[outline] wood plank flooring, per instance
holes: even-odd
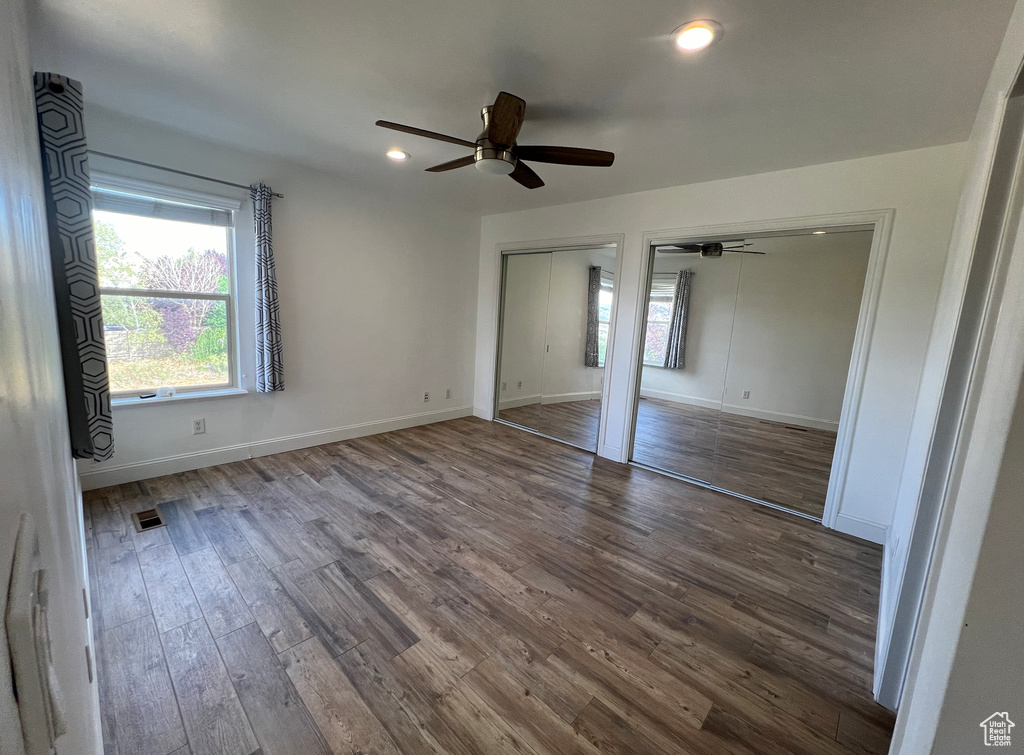
[[[596,451],[601,407],[600,399],[547,404],[539,403],[499,410],[498,418],[591,451]]]
[[[871,674],[881,550],[805,521],[473,417],[103,489],[86,494],[87,539],[105,751],[109,755],[422,753],[560,755],[571,753],[882,753],[890,738],[894,717],[871,700]],[[130,513],[157,505],[169,527],[139,534],[129,524]]]
[[[697,479],[728,490],[782,506],[818,518],[822,518],[837,433],[726,413],[714,409],[642,397],[638,407],[637,424],[632,459],[640,463]],[[601,403],[594,400],[545,405],[537,404],[501,410],[499,418],[595,451]]]

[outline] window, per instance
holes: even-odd
[[[177,394],[235,387],[233,245],[234,212],[228,200],[207,207],[210,199],[168,190],[174,201],[162,198],[157,186],[144,195],[133,181],[127,191],[122,181],[96,184],[92,187],[96,248],[111,390],[114,397],[129,397],[155,393],[158,387],[174,387]]]
[[[602,269],[601,276],[601,285],[598,298],[598,367],[604,367],[606,355],[613,295],[613,274]]]
[[[675,274],[654,274],[648,306],[643,364],[650,366],[664,367],[671,320],[676,278]]]

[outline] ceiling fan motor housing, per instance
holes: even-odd
[[[483,123],[483,130],[476,142],[477,146],[475,150],[475,167],[482,172],[494,175],[507,175],[512,173],[516,166],[517,160],[512,150],[515,145],[509,145],[508,149],[493,143],[488,137],[490,117],[492,106],[482,107],[481,116]]]

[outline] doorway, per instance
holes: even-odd
[[[650,244],[647,264],[646,303],[639,347],[630,462],[816,521],[824,520],[850,381],[872,258],[874,224],[767,231],[660,240]]]
[[[501,293],[494,415],[500,421],[596,453],[615,283],[616,245],[604,245],[595,247],[503,253],[502,260]]]

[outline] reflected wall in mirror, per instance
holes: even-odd
[[[615,248],[603,247],[594,249],[506,254],[503,258],[502,301],[499,341],[499,358],[495,414],[497,418],[591,451],[596,451],[604,371],[614,287]]]
[[[821,234],[805,232],[727,242],[722,256],[704,256],[663,244],[653,250],[643,359],[631,460],[820,519],[823,512],[871,247],[872,230],[846,230]]]

